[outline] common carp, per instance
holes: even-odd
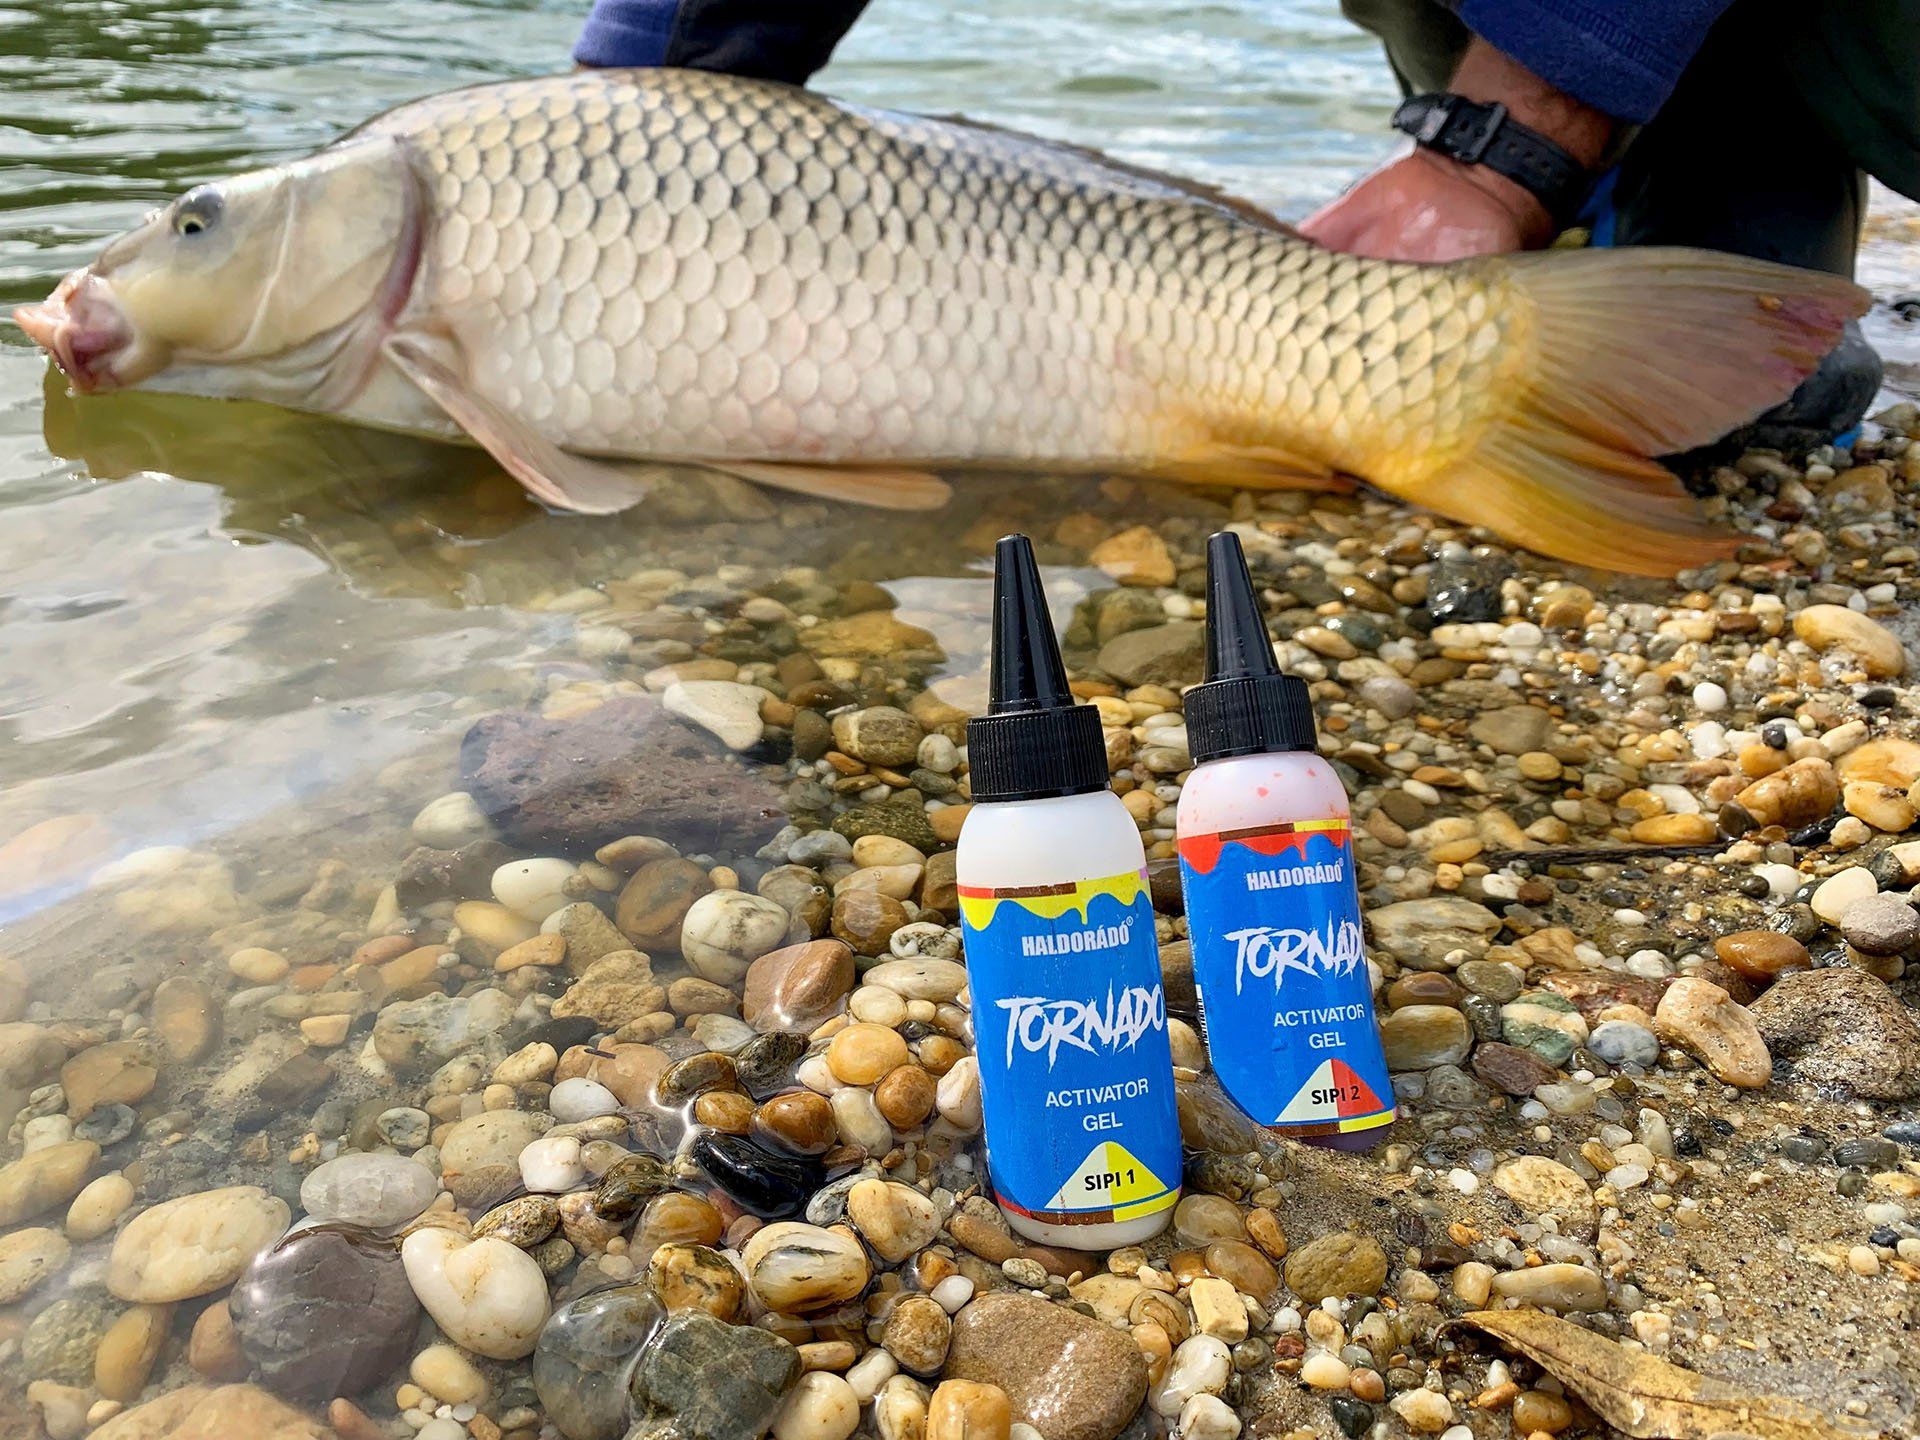
[[[470,438],[548,505],[604,514],[645,496],[640,458],[710,464],[777,487],[904,508],[938,506],[949,492],[933,471],[972,467],[1130,472],[1233,485],[1344,488],[1356,479],[1555,556],[1616,569],[1663,574],[1731,553],[1738,537],[1712,526],[1657,456],[1705,443],[1786,397],[1866,302],[1845,279],[1677,248],[1562,252],[1431,265],[1379,262],[1320,249],[1253,207],[1083,151],[970,123],[881,112],[776,84],[690,71],[628,69],[489,84],[404,104],[306,159],[189,190],[15,318],[84,392],[133,386],[267,401],[394,429]]]

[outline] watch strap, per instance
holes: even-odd
[[[1411,136],[1421,146],[1462,164],[1481,165],[1521,185],[1538,199],[1557,224],[1564,224],[1575,215],[1591,184],[1591,174],[1578,160],[1554,141],[1513,119],[1504,104],[1476,102],[1451,93],[1437,92],[1410,97],[1397,108],[1392,121],[1395,128]]]

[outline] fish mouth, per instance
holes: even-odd
[[[70,273],[44,302],[15,309],[13,319],[33,342],[44,348],[80,394],[94,394],[115,390],[131,382],[120,374],[116,362],[132,348],[135,337],[132,328],[110,285],[89,268]]]

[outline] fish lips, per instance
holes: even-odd
[[[120,374],[116,361],[132,348],[136,336],[109,284],[88,268],[69,274],[43,303],[16,308],[12,318],[33,341],[47,351],[78,392],[91,395],[120,388],[130,382]]]

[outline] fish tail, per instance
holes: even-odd
[[[1548,555],[1618,571],[1661,576],[1732,555],[1743,538],[1710,522],[1674,474],[1652,459],[1706,444],[1785,399],[1839,339],[1844,324],[1867,309],[1868,293],[1842,277],[1707,251],[1651,247],[1518,256],[1503,261],[1510,282],[1532,306],[1531,351],[1515,369],[1516,392],[1494,414],[1471,448],[1417,488],[1446,500],[1438,507]]]

